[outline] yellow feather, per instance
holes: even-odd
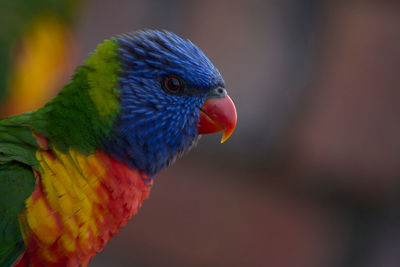
[[[40,198],[34,201],[32,198],[29,198],[26,203],[27,207],[27,212],[26,214],[27,222],[30,228],[40,239],[44,243],[49,245],[55,242],[59,236],[61,232],[55,218],[51,214],[52,212],[45,203],[44,199]]]

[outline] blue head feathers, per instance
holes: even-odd
[[[172,33],[165,31],[148,30],[120,36],[114,39],[119,43],[119,56],[122,69],[119,82],[121,111],[116,120],[112,136],[103,142],[103,149],[117,159],[126,163],[131,167],[142,171],[152,176],[158,171],[173,162],[180,153],[191,146],[195,142],[197,135],[197,123],[199,119],[199,110],[205,101],[210,90],[218,86],[224,87],[224,82],[218,71],[200,49],[189,41],[184,40]]]

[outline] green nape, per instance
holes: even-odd
[[[69,148],[73,148],[85,154],[90,154],[99,147],[100,140],[111,133],[114,121],[120,109],[118,100],[119,96],[119,90],[117,86],[121,69],[119,62],[117,50],[119,46],[116,39],[107,40],[98,46],[95,52],[91,54],[91,57],[84,62],[84,65],[77,68],[71,82],[65,86],[57,96],[43,107],[32,114],[31,120],[31,124],[35,132],[48,138],[55,147],[60,150],[65,152]]]

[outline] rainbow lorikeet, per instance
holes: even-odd
[[[148,196],[155,174],[175,161],[177,157],[196,143],[198,135],[223,131],[222,143],[232,134],[236,124],[236,110],[225,89],[225,83],[218,71],[200,49],[188,40],[184,40],[172,33],[165,31],[148,30],[115,37],[102,43],[84,64],[77,68],[71,82],[65,86],[55,98],[38,110],[0,120],[0,266],[86,266],[95,253],[101,251],[104,246],[135,213]]]

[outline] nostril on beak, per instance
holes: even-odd
[[[210,98],[214,97],[217,98],[224,98],[227,94],[226,89],[222,87],[217,87],[212,89],[209,95]]]

